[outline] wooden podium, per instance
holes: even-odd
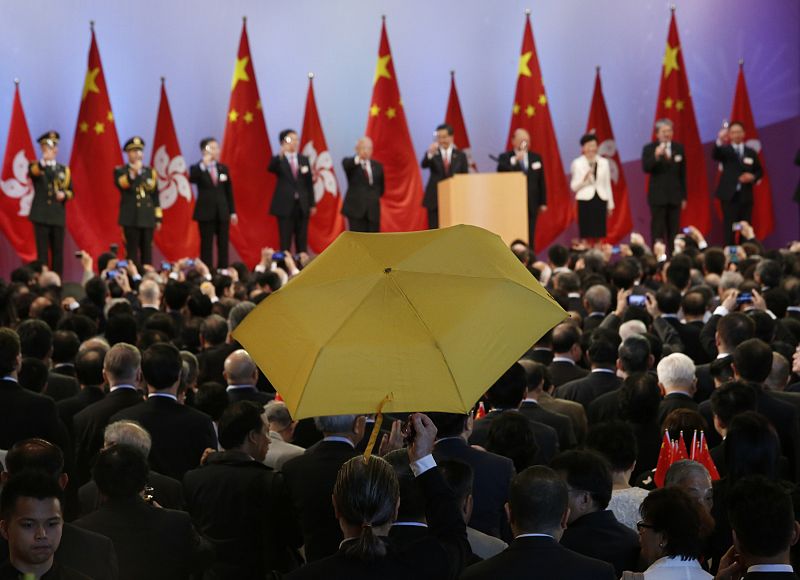
[[[526,176],[521,172],[506,172],[508,173],[459,174],[438,183],[439,220],[441,228],[459,224],[466,224],[480,226],[499,235],[507,245],[516,239],[528,240],[527,187]]]

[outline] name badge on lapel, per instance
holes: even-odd
[[[674,156],[674,161],[677,162],[681,162],[683,158],[682,155],[679,154]]]
[[[542,165],[542,163],[538,161],[535,161],[531,166],[533,170],[537,170],[541,169]]]
[[[228,180],[228,178],[227,174],[221,173],[219,176],[219,180],[220,182],[224,182]]]
[[[746,165],[753,165],[754,163],[754,159],[751,157],[747,157],[743,158],[743,163]]]
[[[309,170],[308,166],[304,165],[300,167],[300,172],[303,174],[305,174],[309,172]]]

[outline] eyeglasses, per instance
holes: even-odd
[[[640,532],[644,529],[656,529],[656,526],[649,524],[647,524],[643,521],[638,521],[636,525],[638,531]]]

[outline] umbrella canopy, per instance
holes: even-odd
[[[463,225],[423,232],[370,234],[345,232],[293,280],[261,302],[234,331],[233,337],[243,345],[283,398],[294,419],[324,415],[374,413],[387,397],[383,412],[433,411],[467,413],[485,390],[548,330],[568,316],[496,235],[477,227]]]

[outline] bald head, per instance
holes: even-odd
[[[159,284],[153,280],[147,279],[141,282],[138,293],[142,306],[148,306],[158,308],[159,306],[161,294]]]
[[[224,363],[224,375],[228,385],[254,385],[257,380],[257,368],[251,356],[243,348],[235,351],[227,357]]]
[[[526,145],[530,143],[530,136],[527,130],[521,128],[517,128],[514,132],[512,140],[512,144],[515,149],[521,149],[522,142],[526,142]]]

